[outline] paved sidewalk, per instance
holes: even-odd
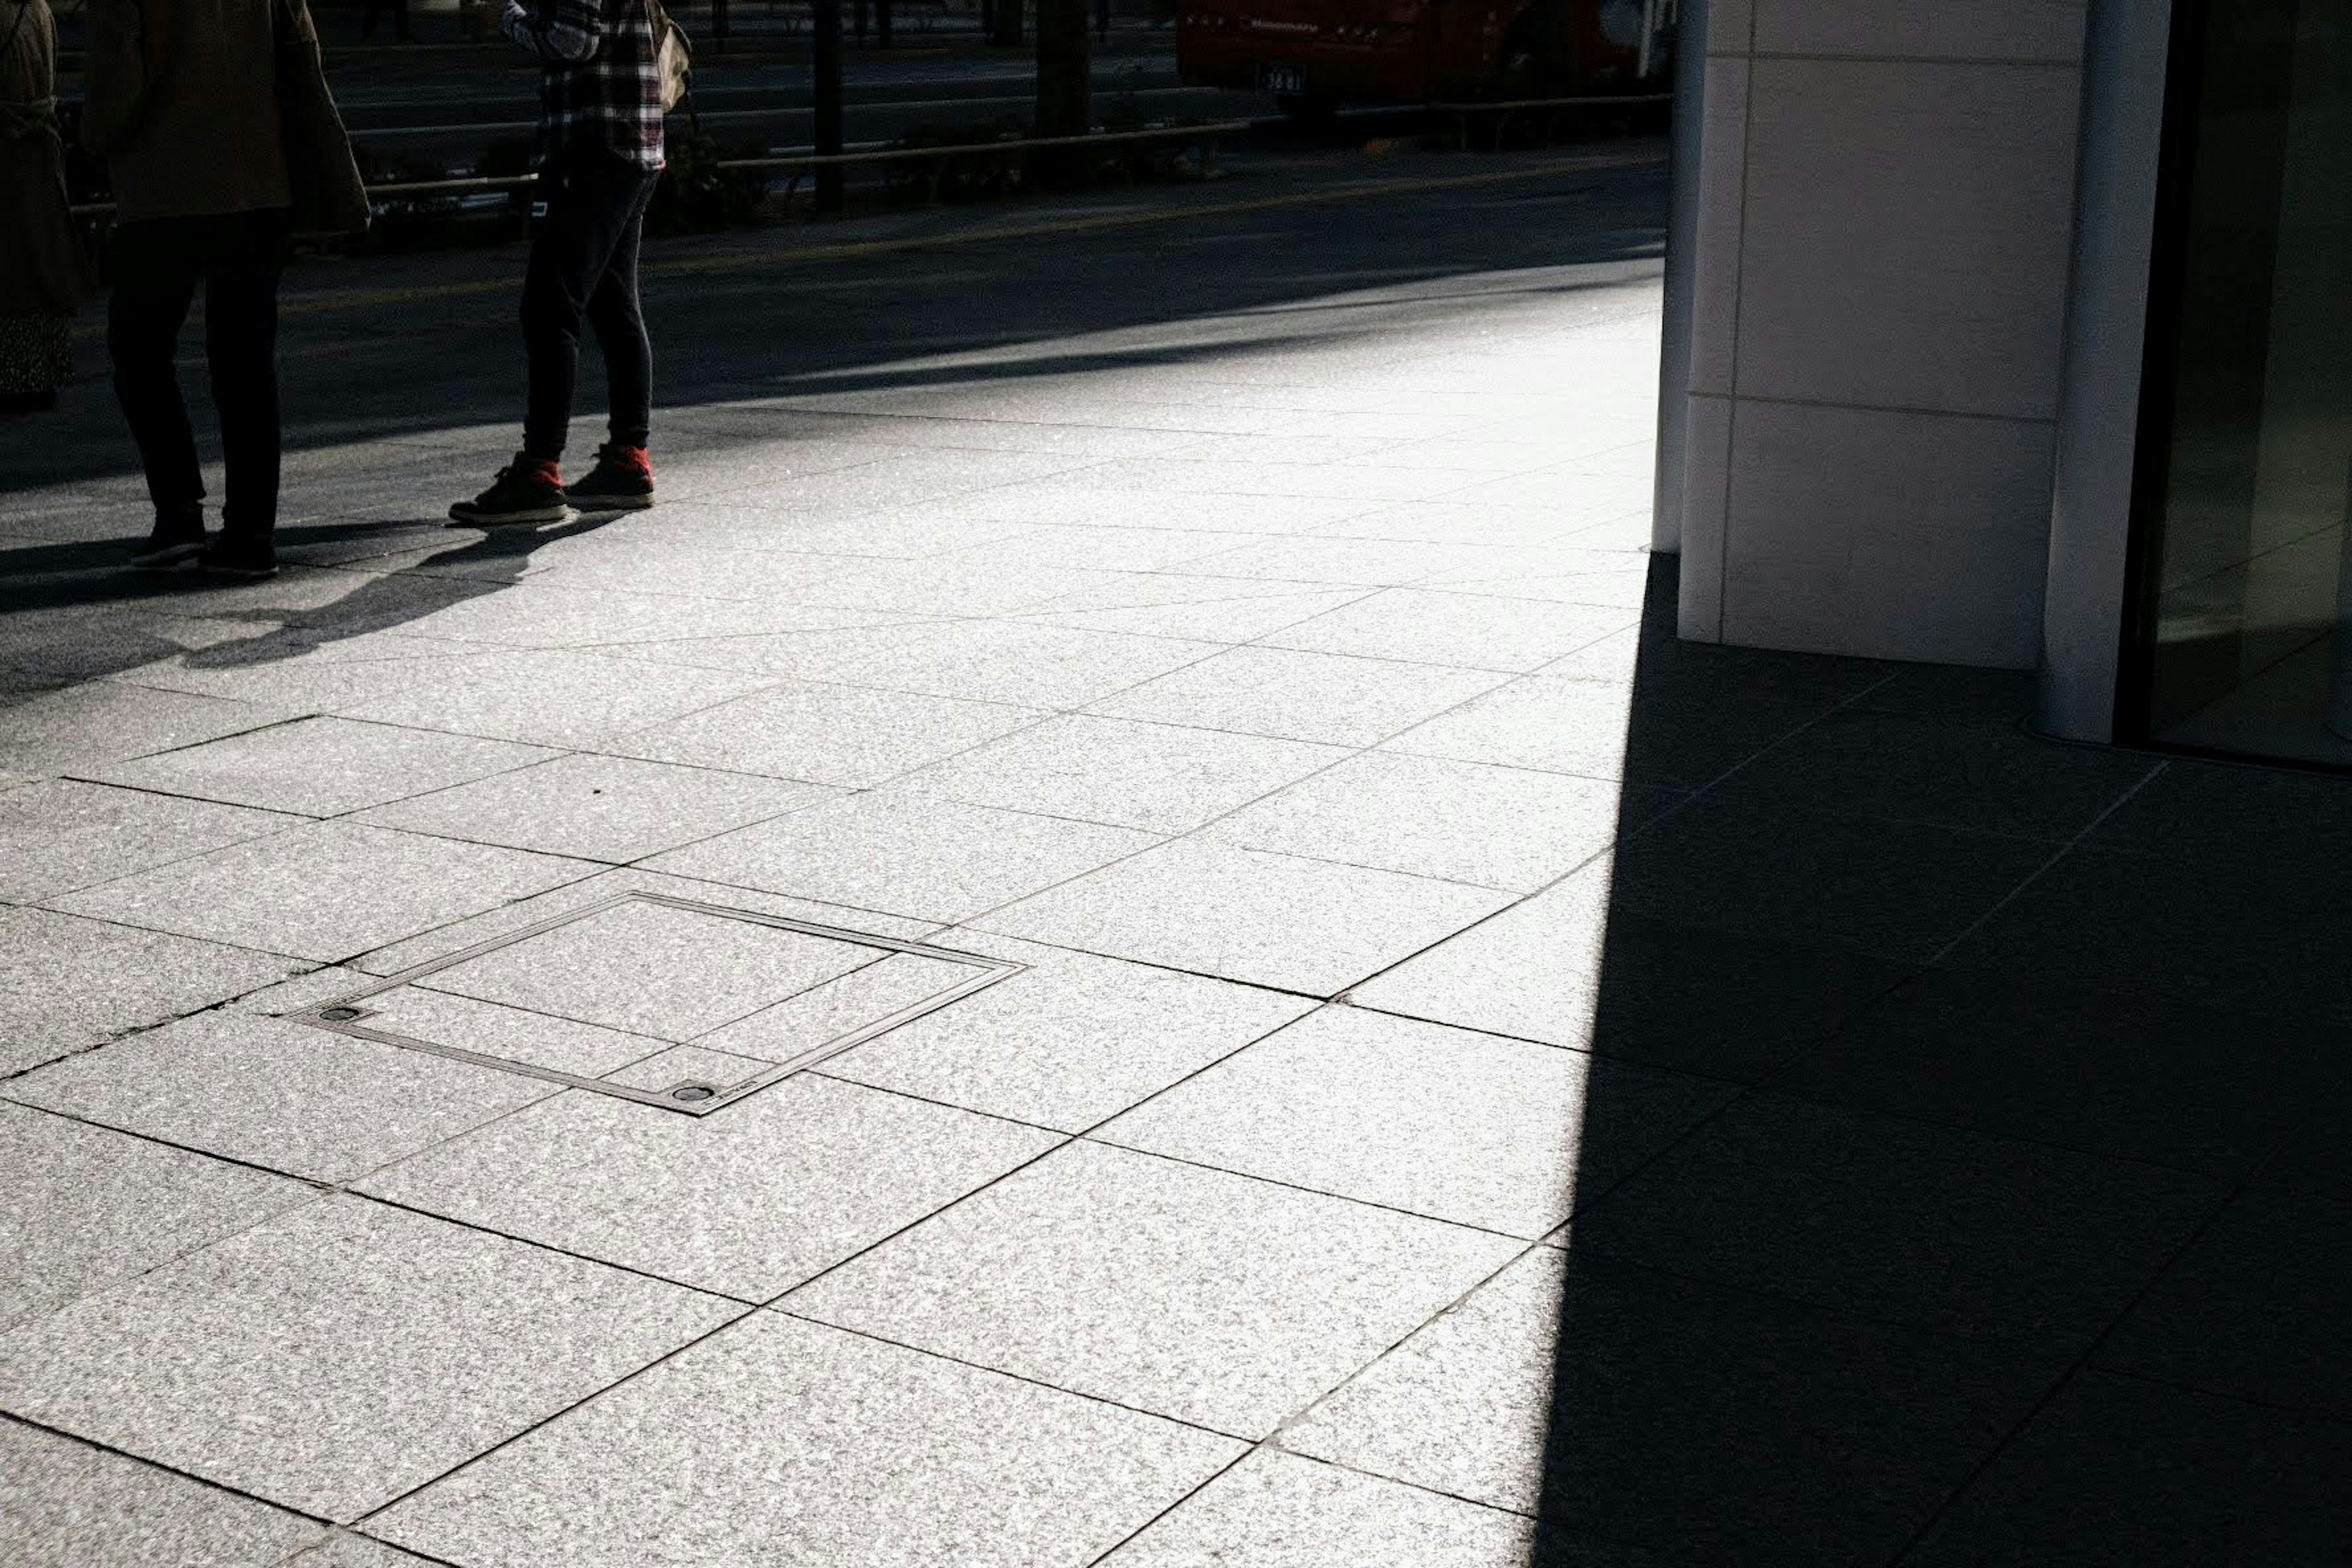
[[[808,374],[667,413],[658,511],[487,537],[436,526],[432,506],[504,453],[503,424],[311,444],[292,481],[340,504],[289,529],[289,573],[257,586],[127,591],[86,552],[132,521],[130,482],[90,474],[0,499],[0,546],[47,573],[0,646],[0,1542],[37,1564],[1251,1564],[1255,1568],[1731,1562],[2336,1562],[2348,1553],[2352,1175],[2335,1131],[2352,1107],[2352,792],[2335,779],[2048,745],[2021,732],[2021,679],[1677,645],[1672,563],[1646,554],[1658,300],[1654,259],[1627,258],[1365,282],[1337,277],[1291,300]],[[976,977],[945,949],[1019,971],[739,1099],[745,1084]],[[389,1035],[507,1059],[520,1071],[386,1042]]]

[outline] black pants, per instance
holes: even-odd
[[[576,387],[582,324],[592,326],[605,362],[610,390],[610,439],[616,446],[643,447],[647,441],[651,415],[651,352],[639,300],[638,264],[644,214],[658,175],[614,156],[593,155],[562,160],[543,170],[522,300],[521,319],[529,361],[529,396],[523,451],[534,458],[557,461],[565,447]]]
[[[223,530],[241,535],[268,535],[276,522],[282,440],[276,358],[277,292],[288,237],[288,214],[280,211],[131,222],[117,226],[111,242],[114,285],[107,332],[118,398],[142,457],[152,499],[159,515],[196,512],[205,496],[199,456],[175,367],[177,342],[200,282],[205,287],[206,360],[227,471]]]

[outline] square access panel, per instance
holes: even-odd
[[[629,892],[554,917],[287,1016],[317,1027],[700,1116],[1023,971],[1026,965],[854,931],[649,893]]]

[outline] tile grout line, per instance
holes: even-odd
[[[2102,825],[2130,803],[2144,789],[2169,769],[2170,763],[2159,760],[2073,837],[2068,839],[1983,914],[1950,940],[1927,962],[1929,970],[1941,969],[1948,958],[2063,862],[2074,854]]]
[[[2224,1185],[2203,1216],[2147,1275],[2100,1329],[2088,1339],[2041,1394],[1906,1538],[1887,1561],[1895,1564],[1904,1563],[2015,1446],[2028,1430],[2067,1390],[2079,1384],[2086,1374],[2103,1371],[2095,1363],[2102,1350],[2161,1282],[2206,1237],[2270,1163],[2269,1154],[2242,1172],[2234,1184]]]

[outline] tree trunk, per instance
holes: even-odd
[[[812,65],[814,82],[814,150],[820,156],[838,155],[843,150],[843,34],[842,0],[814,0]],[[814,176],[815,206],[821,212],[839,212],[843,205],[843,175],[839,165],[820,166]]]
[[[1090,75],[1090,22],[1088,0],[1037,0],[1037,69],[1034,130],[1039,137],[1084,135],[1091,127]]]

